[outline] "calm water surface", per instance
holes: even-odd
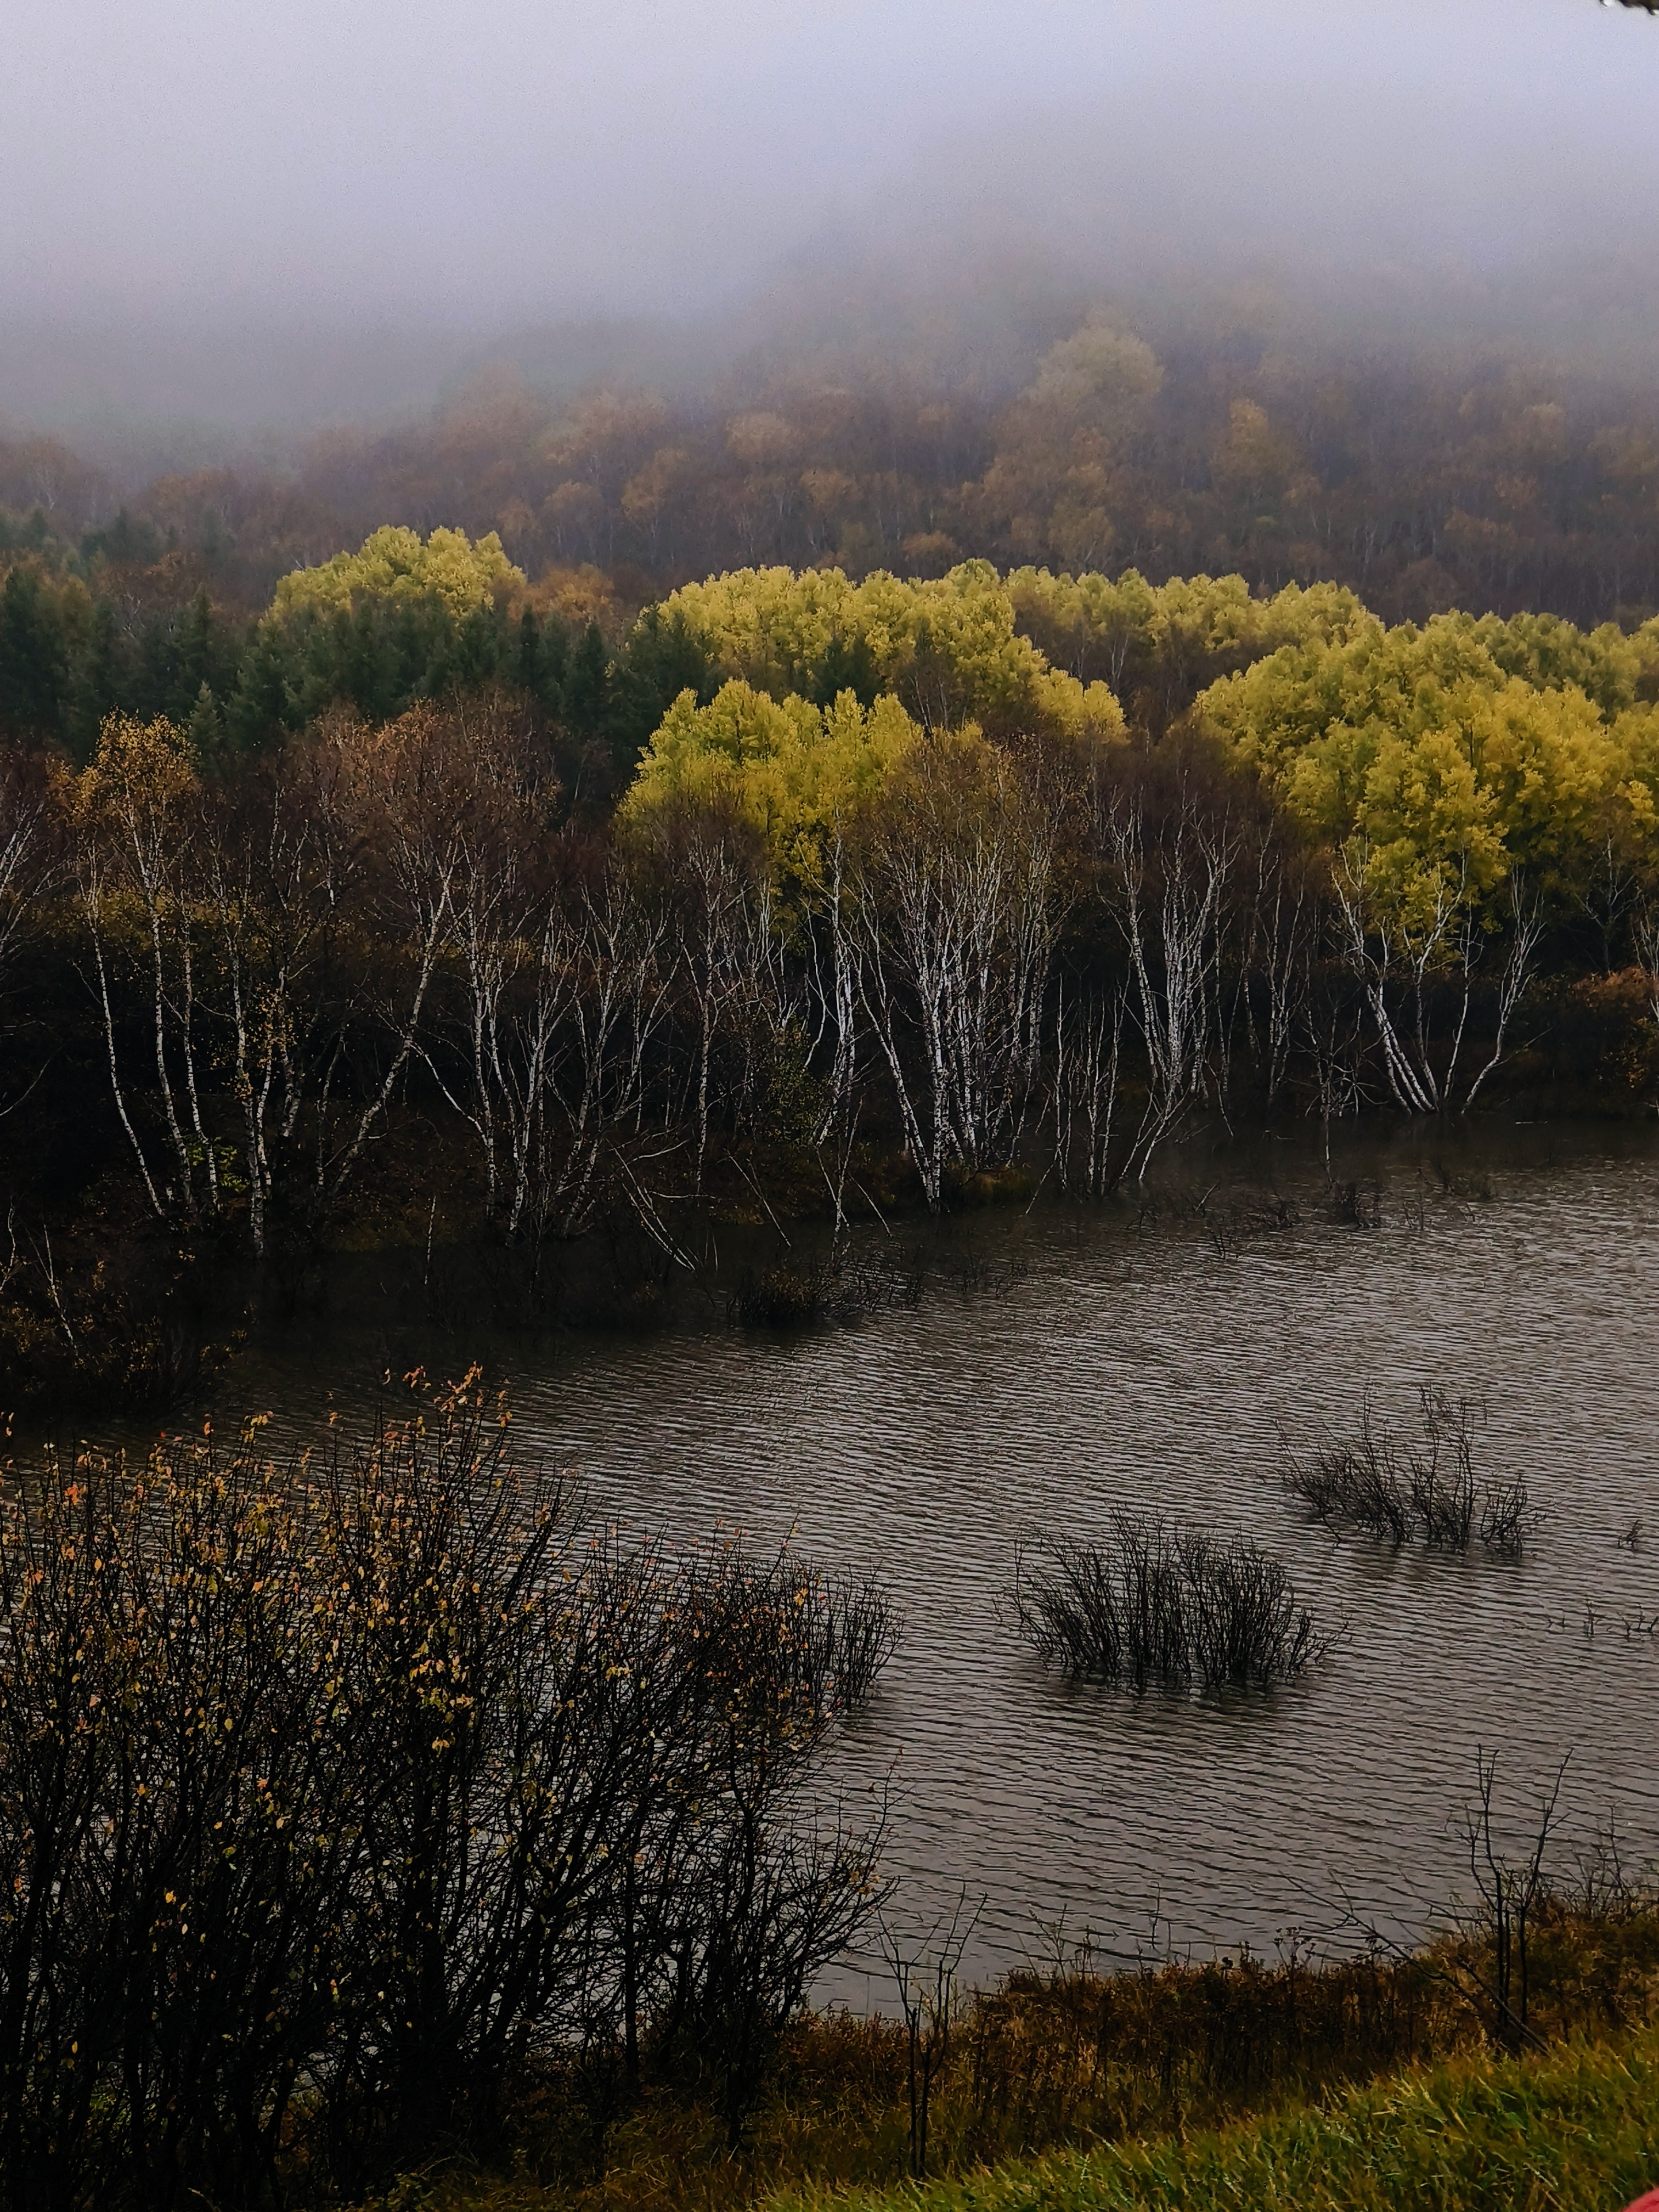
[[[924,1923],[960,1883],[987,1902],[968,1967],[981,1978],[1045,1947],[1056,1926],[1127,1955],[1150,1939],[1198,1953],[1341,1929],[1345,1899],[1397,1932],[1416,1933],[1467,1880],[1457,1822],[1480,1746],[1500,1750],[1500,1794],[1519,1834],[1564,1753],[1566,1853],[1612,1813],[1632,1858],[1659,1857],[1659,1638],[1626,1626],[1659,1611],[1659,1451],[1655,1347],[1659,1311],[1659,1143],[1651,1131],[1520,1131],[1482,1137],[1452,1162],[1452,1194],[1408,1139],[1355,1154],[1335,1170],[1379,1178],[1382,1225],[1358,1231],[1325,1218],[1322,1162],[1296,1146],[1213,1161],[1172,1155],[1164,1188],[1266,1181],[1300,1200],[1300,1225],[1222,1253],[1193,1217],[1138,1227],[1135,1206],[976,1217],[969,1232],[980,1255],[1024,1267],[996,1291],[931,1290],[919,1307],[784,1338],[734,1331],[715,1316],[650,1339],[565,1338],[537,1358],[519,1341],[485,1346],[511,1371],[520,1441],[580,1470],[605,1518],[689,1538],[734,1526],[824,1561],[878,1565],[905,1614],[903,1645],[842,1753],[849,1789],[893,1780],[892,1871],[911,1919]],[[1087,1535],[1124,1504],[1250,1536],[1283,1559],[1322,1626],[1346,1625],[1328,1660],[1291,1689],[1214,1700],[1133,1696],[1045,1674],[998,1615],[1018,1537],[1039,1528]],[[1385,1419],[1412,1421],[1422,1385],[1486,1401],[1485,1466],[1523,1474],[1545,1517],[1520,1561],[1451,1558],[1333,1537],[1279,1491],[1279,1443],[1353,1425],[1368,1389]],[[327,1318],[267,1335],[221,1386],[226,1413],[270,1405],[302,1430],[330,1384],[348,1396],[387,1363],[454,1364],[456,1346],[337,1299]],[[1640,1518],[1645,1547],[1616,1540]]]

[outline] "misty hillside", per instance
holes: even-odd
[[[285,574],[354,546],[383,524],[496,533],[540,597],[614,638],[632,614],[689,578],[758,562],[938,576],[964,558],[1147,577],[1239,573],[1257,594],[1322,579],[1351,586],[1385,619],[1527,610],[1634,627],[1659,604],[1659,275],[1651,210],[1659,178],[1659,37],[1644,13],[1571,0],[1405,0],[1386,10],[1320,0],[1057,4],[1018,19],[997,0],[770,16],[739,0],[612,21],[503,0],[490,36],[371,0],[347,24],[319,0],[298,0],[289,19],[186,26],[160,0],[119,24],[24,0],[0,107],[0,556],[58,606],[71,662],[99,608],[113,662],[164,664],[186,609],[205,594],[221,626],[246,625]]]
[[[12,576],[0,605],[0,720],[19,735],[64,736],[78,695],[80,749],[112,705],[187,718],[204,680],[222,698],[227,676],[192,659],[186,634],[208,609],[229,658],[283,575],[356,546],[383,524],[497,534],[538,608],[615,640],[635,611],[691,577],[769,563],[938,577],[966,558],[1076,574],[1241,574],[1257,596],[1322,580],[1350,586],[1384,619],[1420,621],[1441,611],[1552,612],[1586,628],[1610,620],[1632,629],[1659,608],[1659,380],[1529,347],[1415,337],[1364,343],[1278,303],[1223,299],[1161,322],[1050,293],[975,322],[968,313],[830,337],[785,322],[725,369],[675,385],[645,380],[638,356],[562,391],[548,357],[487,362],[422,416],[389,430],[339,428],[313,435],[280,461],[170,471],[133,482],[47,437],[0,443],[0,565]]]

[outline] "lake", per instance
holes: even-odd
[[[1079,1213],[1050,1201],[960,1218],[936,1232],[939,1267],[918,1304],[787,1335],[732,1328],[717,1294],[654,1336],[531,1339],[438,1333],[368,1261],[337,1278],[327,1311],[262,1329],[215,1392],[223,1417],[271,1407],[289,1435],[307,1430],[330,1388],[350,1407],[416,1359],[452,1372],[475,1353],[511,1375],[520,1445],[580,1470],[599,1517],[686,1540],[736,1527],[825,1563],[877,1566],[904,1613],[903,1644],[839,1753],[848,1790],[890,1784],[898,1914],[920,1929],[962,1887],[984,1907],[965,1966],[975,1979],[1088,1936],[1103,1956],[1272,1948],[1293,1929],[1323,1944],[1352,1943],[1360,1920],[1412,1939],[1468,1881],[1459,1823],[1480,1747],[1496,1752],[1504,1832],[1519,1844],[1564,1755],[1562,1867],[1611,1816],[1630,1862],[1659,1856],[1659,1132],[1642,1127],[1484,1128],[1350,1136],[1329,1174],[1359,1184],[1355,1208],[1330,1206],[1325,1159],[1305,1140],[1218,1146],[1201,1136],[1156,1164],[1156,1205],[1137,1194]],[[1017,1640],[1003,1604],[1019,1539],[1039,1530],[1086,1537],[1121,1505],[1254,1540],[1281,1559],[1322,1628],[1340,1632],[1328,1658],[1288,1689],[1212,1697],[1137,1696],[1047,1674]],[[1541,1518],[1519,1559],[1389,1547],[1319,1526],[1279,1486],[1284,1447],[1355,1428],[1368,1392],[1381,1419],[1409,1427],[1424,1386],[1483,1403],[1480,1467],[1525,1477]],[[1266,1190],[1286,1198],[1294,1226],[1245,1234],[1237,1206]],[[834,1994],[879,2002],[881,1975],[838,1974]]]

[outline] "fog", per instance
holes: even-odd
[[[617,374],[690,382],[781,331],[892,328],[948,298],[958,348],[994,360],[999,323],[1032,299],[1108,290],[1167,313],[1204,288],[1251,283],[1364,319],[1419,316],[1653,353],[1659,283],[1659,21],[1578,0],[629,0],[605,9],[538,0],[294,0],[278,11],[241,0],[10,0],[0,98],[0,422],[112,441],[142,428],[176,447],[422,409],[481,360],[505,353],[545,382]]]

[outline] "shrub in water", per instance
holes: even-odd
[[[1012,1600],[1016,1625],[1042,1657],[1069,1671],[1146,1688],[1152,1683],[1212,1686],[1291,1679],[1323,1656],[1325,1649],[1280,1564],[1247,1540],[1218,1540],[1196,1532],[1172,1528],[1161,1519],[1119,1511],[1101,1543],[1053,1539],[1018,1555]]]
[[[1431,1547],[1463,1552],[1476,1540],[1491,1551],[1518,1553],[1534,1519],[1525,1480],[1480,1478],[1475,1472],[1473,1431],[1477,1413],[1467,1400],[1453,1402],[1443,1390],[1425,1389],[1420,1394],[1424,1436],[1421,1444],[1400,1437],[1376,1423],[1369,1398],[1364,1405],[1358,1434],[1352,1441],[1332,1439],[1305,1462],[1287,1450],[1283,1480],[1285,1491],[1309,1505],[1321,1520],[1346,1522],[1401,1546],[1416,1532]]]

